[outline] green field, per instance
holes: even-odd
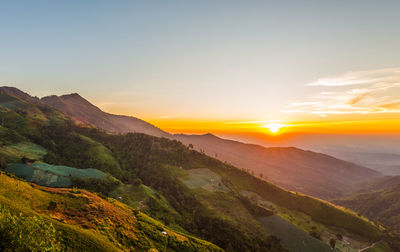
[[[71,178],[81,178],[83,179],[88,178],[105,179],[107,176],[107,174],[96,169],[88,168],[90,169],[79,169],[71,167],[65,166],[61,166],[51,165],[44,163],[34,163],[29,165],[22,163],[12,163],[7,165],[6,170],[11,173],[15,174],[15,175],[26,179],[27,181],[36,183],[40,185],[52,187],[67,187],[71,186]]]
[[[271,216],[258,218],[262,224],[264,228],[267,232],[276,236],[280,239],[283,246],[289,249],[290,252],[317,252],[332,251],[329,245],[309,235],[292,224],[291,223],[276,215]]]
[[[186,175],[182,177],[182,180],[188,187],[193,189],[198,188],[202,188],[208,191],[213,192],[218,191],[229,192],[229,189],[222,183],[221,178],[219,175],[211,171],[210,169],[206,168],[197,168],[199,169],[194,169],[186,170]]]
[[[25,157],[37,160],[41,160],[46,154],[47,153],[46,149],[38,145],[34,144],[30,142],[20,142],[20,143],[2,146],[0,149],[0,154],[5,158],[7,162],[19,162],[23,156],[24,157]]]

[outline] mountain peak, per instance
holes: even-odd
[[[67,94],[59,96],[62,98],[66,98],[70,97],[74,98],[78,98],[85,99],[78,93],[70,93],[72,94]]]
[[[207,134],[203,134],[202,136],[212,138],[220,138],[210,133],[205,133]]]
[[[68,94],[59,96],[49,96],[41,98],[43,102],[59,110],[71,117],[81,124],[86,125],[92,125],[113,133],[119,133],[138,132],[158,136],[169,137],[169,134],[142,120],[135,117],[115,115],[104,112],[77,93]]]
[[[33,97],[26,93],[15,87],[6,86],[2,86],[1,88],[0,86],[0,94],[4,94],[20,99],[30,102],[31,102],[37,103],[41,101],[36,97]]]
[[[95,110],[101,110],[87,100],[77,93],[70,93],[72,94],[68,94],[59,96],[54,95],[48,96],[41,98],[42,101],[62,111],[64,107],[60,107],[60,104],[64,106],[68,104],[70,107],[71,105],[78,106],[78,104],[81,108],[85,107],[86,109]]]

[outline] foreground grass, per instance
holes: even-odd
[[[169,229],[161,223],[117,201],[109,199],[104,199],[92,193],[75,189],[51,188],[32,186],[25,182],[1,173],[0,178],[0,203],[2,211],[0,213],[1,233],[9,232],[8,237],[19,236],[23,234],[22,230],[32,230],[30,239],[15,239],[13,244],[2,238],[3,246],[11,251],[16,246],[31,248],[43,248],[38,251],[60,251],[66,249],[84,251],[126,251],[133,250],[146,251],[153,248],[162,251],[223,251],[216,246],[208,242]]]

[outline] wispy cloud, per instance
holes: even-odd
[[[291,114],[295,113],[312,114],[324,116],[331,114],[357,114],[380,113],[400,113],[400,68],[387,68],[374,70],[354,72],[350,72],[339,76],[335,76],[327,78],[322,78],[305,85],[310,86],[318,86],[325,89],[319,92],[315,95],[309,97],[304,100],[290,102],[287,107],[283,112]]]
[[[388,68],[384,69],[381,69],[365,71],[349,72],[339,76],[330,77],[326,78],[321,78],[313,82],[306,84],[309,86],[344,86],[364,84],[372,83],[376,83],[388,81],[393,77],[398,76],[400,72],[400,68]]]

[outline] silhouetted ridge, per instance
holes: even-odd
[[[105,112],[91,103],[87,100],[77,93],[70,94],[59,96],[51,96],[43,97],[41,101],[59,110],[75,120],[78,124],[87,125],[91,125],[105,130],[111,133],[126,133],[133,132],[142,133],[162,137],[169,137],[169,134],[146,122],[140,119],[130,116],[116,115]]]

